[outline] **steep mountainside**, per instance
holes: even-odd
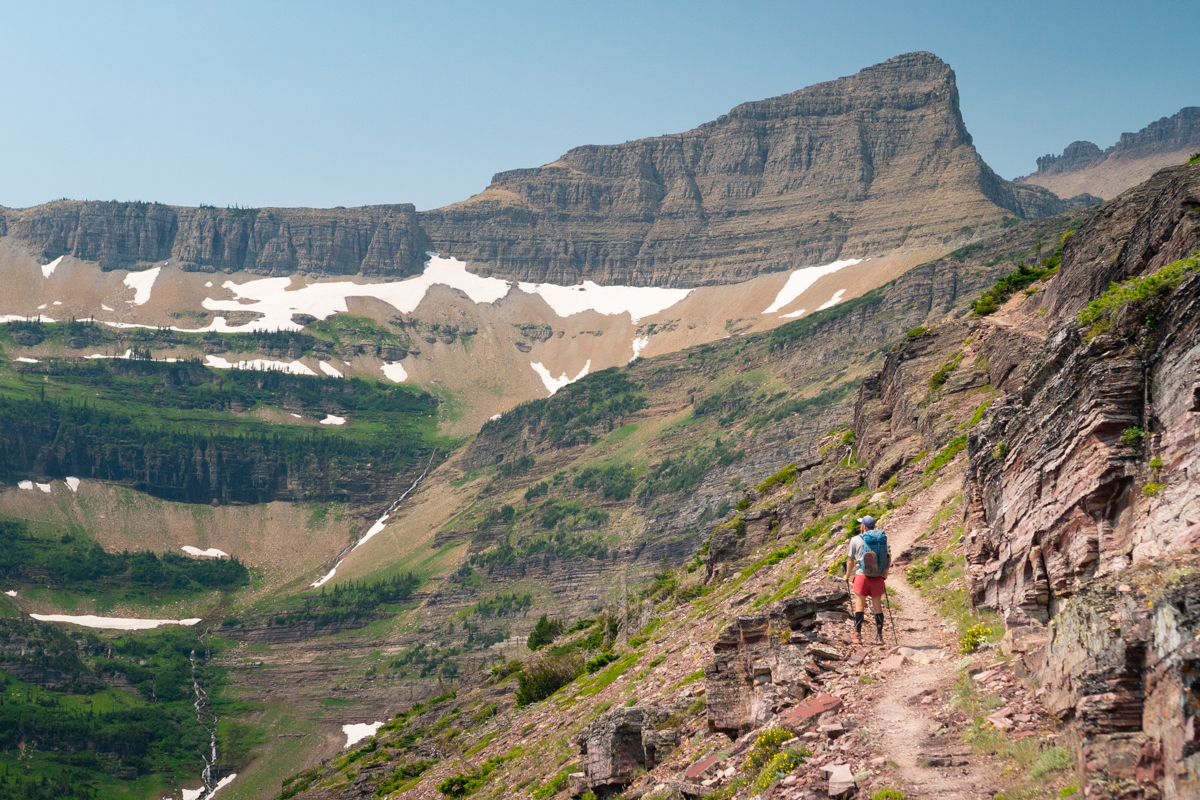
[[[258,274],[283,275],[298,273],[325,275],[405,276],[420,272],[428,242],[418,226],[414,206],[407,204],[346,209],[229,209],[172,207],[156,203],[77,201],[62,200],[27,209],[0,209],[0,233],[27,246],[47,262],[64,255],[98,263],[106,270],[148,265],[170,259],[183,269],[206,272],[247,270]]]
[[[1123,133],[1117,143],[1104,150],[1090,141],[1077,141],[1067,146],[1061,155],[1047,155],[1037,159],[1038,169],[1033,174],[1015,179],[1016,183],[1040,186],[1048,189],[1063,197],[1086,193],[1109,199],[1146,180],[1159,169],[1184,163],[1194,154],[1200,151],[1200,107],[1186,107],[1170,117],[1164,117],[1135,133]]]
[[[771,99],[740,105],[719,119],[688,132],[614,145],[578,147],[546,167],[500,172],[486,191],[468,201],[420,215],[421,223],[440,252],[473,262],[478,271],[512,278],[570,283],[585,279],[605,284],[692,286],[744,280],[758,274],[947,241],[961,230],[996,225],[1006,214],[1027,219],[1063,212],[1070,206],[1039,188],[1011,184],[997,177],[979,157],[963,124],[953,70],[930,53],[913,53],[894,58],[851,76]]]

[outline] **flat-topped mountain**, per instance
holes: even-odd
[[[580,147],[547,166],[499,173],[483,193],[447,208],[419,213],[409,204],[340,209],[185,208],[149,203],[59,201],[24,210],[0,209],[0,234],[47,261],[65,254],[115,270],[171,260],[184,270],[324,275],[403,276],[419,273],[428,249],[471,262],[472,271],[515,279],[573,284],[584,278],[600,283],[684,287],[739,282],[763,273],[948,244],[1010,217],[1033,219],[1074,207],[1041,187],[1012,184],[998,177],[980,158],[962,121],[954,72],[932,53],[902,55],[853,75],[771,99],[747,103],[689,132],[613,145]]]
[[[1039,187],[1014,185],[998,177],[979,157],[961,116],[954,71],[936,56],[921,52],[898,56],[853,75],[771,99],[747,103],[691,131],[613,145],[580,147],[544,167],[498,173],[485,191],[465,202],[420,214],[421,223],[440,252],[476,263],[476,269],[505,277],[572,283],[585,278],[601,283],[686,286],[743,280],[762,273],[950,241],[950,237],[999,222],[1006,215],[1030,219],[1067,210],[1068,204]]]
[[[1062,196],[1088,193],[1109,199],[1146,180],[1159,169],[1184,163],[1193,154],[1200,150],[1200,107],[1186,107],[1174,115],[1157,120],[1136,133],[1123,133],[1118,142],[1104,150],[1090,141],[1076,141],[1066,147],[1061,155],[1049,154],[1037,159],[1037,172],[1015,179],[1019,183],[1044,187]]]

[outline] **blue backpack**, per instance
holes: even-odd
[[[868,577],[882,577],[888,569],[888,549],[886,532],[876,529],[861,534],[865,547],[860,562],[860,567],[864,575]]]

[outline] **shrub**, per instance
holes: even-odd
[[[963,434],[951,440],[931,461],[925,470],[925,474],[930,474],[937,471],[956,457],[960,452],[966,448],[967,440],[967,436]]]
[[[1001,278],[979,298],[972,303],[971,308],[974,316],[979,317],[989,315],[999,309],[1016,291],[1023,290],[1036,281],[1054,274],[1061,258],[1061,246],[1046,260],[1047,268],[1027,267],[1024,262],[1020,262],[1016,271]]]
[[[1004,441],[1000,441],[993,447],[992,456],[998,460],[1002,460],[1008,454],[1008,444]]]
[[[584,668],[589,674],[593,674],[617,660],[618,656],[610,651],[605,651],[586,661]]]
[[[961,635],[959,639],[960,647],[960,651],[964,653],[975,653],[979,648],[994,631],[982,623],[973,626]]]
[[[688,706],[686,713],[690,716],[696,715],[706,710],[706,699],[703,697],[698,697]]]
[[[1156,307],[1190,275],[1200,269],[1200,258],[1194,255],[1163,267],[1151,274],[1132,278],[1120,283],[1114,283],[1098,298],[1090,303],[1078,316],[1078,323],[1093,334],[1101,331],[1114,321],[1125,309],[1133,307],[1145,313],[1146,322],[1152,322]]]
[[[754,745],[747,759],[747,767],[753,771],[758,771],[764,768],[777,754],[784,743],[794,739],[794,734],[784,728],[772,726],[768,728],[756,738]]]
[[[551,696],[558,690],[574,681],[584,670],[579,656],[561,655],[542,658],[529,665],[518,675],[518,689],[516,695],[516,706],[523,707]]]
[[[1186,164],[1191,165],[1200,164],[1200,152],[1199,152],[1192,155]]]
[[[568,782],[568,773],[564,770],[558,774],[548,782],[538,787],[532,791],[532,796],[540,800],[544,800],[557,794],[567,788]]]
[[[549,486],[546,481],[542,481],[528,488],[524,494],[524,499],[528,501],[547,494],[549,490]]]
[[[950,375],[959,365],[963,358],[963,352],[959,351],[953,358],[942,365],[931,377],[929,381],[930,390],[935,392],[940,390],[944,386]]]
[[[906,334],[907,341],[912,341],[919,338],[929,332],[929,329],[923,326],[919,326],[909,330]]]
[[[1139,427],[1134,426],[1124,429],[1122,432],[1120,442],[1126,446],[1136,446],[1140,444],[1145,434],[1143,430]]]
[[[565,625],[560,619],[549,620],[547,615],[542,615],[529,635],[527,645],[531,651],[535,651],[544,646],[551,643],[564,632]]]
[[[792,483],[796,478],[796,463],[786,466],[776,474],[768,478],[756,487],[757,491],[764,493],[776,485],[786,485]]]
[[[1166,488],[1165,484],[1159,483],[1149,483],[1142,487],[1143,494],[1147,496],[1154,496],[1160,493],[1162,490]]]
[[[906,800],[907,794],[901,790],[889,788],[885,788],[877,791],[871,795],[871,800]]]
[[[906,578],[910,584],[919,587],[927,580],[942,569],[944,565],[944,558],[939,554],[935,554],[929,556],[923,563],[911,565],[906,571]]]
[[[753,792],[760,795],[772,784],[796,770],[811,753],[803,749],[790,747],[775,754],[767,763],[760,772],[753,785]]]
[[[1070,770],[1074,768],[1074,761],[1071,755],[1066,749],[1055,746],[1051,746],[1042,751],[1030,770],[1030,777],[1036,780],[1043,780],[1054,772]]]

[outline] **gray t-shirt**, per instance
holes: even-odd
[[[865,574],[861,567],[862,559],[866,546],[861,535],[856,535],[850,539],[847,548],[847,555],[848,559],[859,565],[855,573],[857,575]],[[890,546],[885,545],[888,559],[889,566],[891,561]]]

